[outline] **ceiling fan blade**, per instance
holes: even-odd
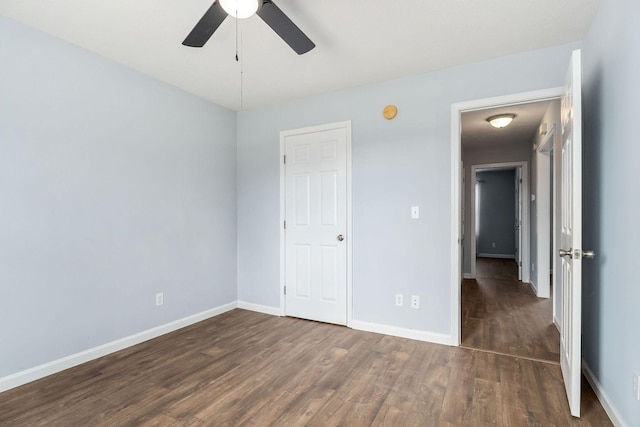
[[[228,15],[221,6],[219,1],[216,0],[199,21],[182,43],[183,45],[193,47],[203,47],[204,45]]]
[[[264,21],[268,25],[299,55],[306,53],[316,46],[271,0],[264,0],[262,6],[257,13]]]

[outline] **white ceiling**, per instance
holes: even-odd
[[[584,35],[601,0],[395,0],[273,0],[314,41],[317,48],[299,57],[257,16],[238,22],[243,80],[242,108],[247,109],[341,89],[435,70],[578,40]],[[223,106],[236,110],[241,108],[240,83],[240,66],[235,60],[235,19],[227,18],[202,50],[180,45],[213,0],[0,0],[0,14],[36,28]]]
[[[492,146],[498,146],[503,144],[524,143],[530,145],[538,130],[543,117],[551,102],[561,102],[557,100],[548,100],[523,104],[472,111],[463,113],[461,117],[461,143],[463,148],[468,148]],[[508,113],[517,115],[508,127],[499,129],[495,128],[488,123],[486,119],[492,116]]]

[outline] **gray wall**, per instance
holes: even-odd
[[[477,189],[476,196],[478,200],[478,216],[480,224],[476,224],[477,254],[515,256],[515,240],[516,236],[514,227],[516,214],[515,207],[516,200],[515,195],[515,170],[504,170],[476,172]]]
[[[640,426],[640,402],[634,399],[632,391],[632,372],[640,373],[640,308],[640,289],[636,267],[638,242],[640,242],[640,198],[637,182],[640,147],[638,143],[638,127],[640,83],[640,57],[637,53],[640,42],[640,1],[604,0],[584,40],[583,64],[584,88],[584,147],[583,204],[584,248],[596,250],[596,259],[584,261],[583,282],[583,357],[628,426]]]
[[[402,79],[345,90],[293,102],[239,113],[238,154],[238,294],[240,300],[277,308],[280,302],[279,287],[279,131],[345,120],[352,120],[353,138],[353,230],[349,237],[353,239],[353,313],[356,320],[445,334],[450,334],[451,280],[450,238],[453,216],[450,211],[451,199],[451,103],[561,86],[571,51],[580,45],[571,44],[496,59]],[[394,293],[422,296],[420,310],[394,307]],[[397,104],[399,112],[396,120],[388,121],[382,117],[382,108],[389,103]],[[421,206],[421,219],[410,220],[411,205]],[[528,160],[530,149],[527,141],[524,160]]]
[[[236,114],[206,102],[54,38],[0,17],[0,288],[0,377],[90,348],[236,300]],[[163,290],[166,303],[157,309],[153,296]]]
[[[464,164],[466,181],[465,186],[464,200],[465,206],[465,224],[463,248],[463,273],[471,274],[471,242],[470,238],[471,234],[471,185],[476,185],[472,183],[471,174],[471,167],[475,165],[524,161],[530,163],[531,159],[531,154],[530,141],[522,140],[524,141],[514,141],[514,143],[502,146],[486,147],[480,149],[476,148],[463,148],[462,153],[462,159]],[[562,85],[559,82],[555,87]]]

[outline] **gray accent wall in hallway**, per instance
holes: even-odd
[[[500,170],[476,172],[476,197],[478,201],[478,215],[479,223],[476,223],[476,232],[477,244],[476,251],[479,256],[485,255],[510,256],[515,258],[515,241],[516,235],[514,226],[516,216],[515,205],[516,201],[515,194],[515,170]]]
[[[470,207],[473,202],[471,198],[471,186],[476,184],[472,182],[471,175],[471,167],[475,165],[485,165],[498,163],[519,162],[523,162],[531,163],[531,149],[530,140],[514,141],[513,142],[502,146],[492,146],[480,148],[466,148],[462,150],[462,159],[464,164],[466,180],[465,185],[464,198],[465,208],[464,212],[465,216],[464,222],[465,226],[464,234],[465,238],[463,244],[463,273],[471,273],[471,239],[467,236],[471,236],[471,209]],[[557,86],[561,86],[560,82]]]

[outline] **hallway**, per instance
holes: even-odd
[[[530,286],[517,280],[517,264],[511,259],[477,258],[476,279],[464,279],[462,287],[462,346],[465,347],[559,364],[559,332],[552,323],[552,299],[538,299]]]

